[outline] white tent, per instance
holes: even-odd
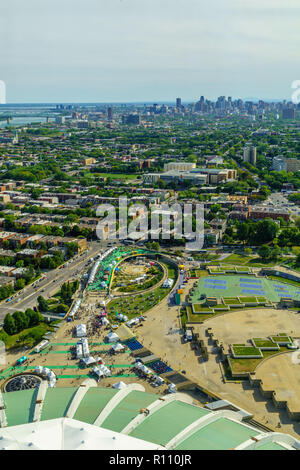
[[[109,368],[102,364],[98,366],[99,370],[103,372],[104,376],[111,376],[111,372]]]
[[[112,347],[112,351],[113,349],[116,353],[117,352],[121,351],[125,349],[123,345],[119,343],[116,343],[118,344],[114,344]]]
[[[136,362],[134,366],[136,368],[142,371],[146,374],[150,374],[153,372],[150,369],[140,362]]]
[[[43,372],[43,367],[41,366],[37,366],[35,369],[35,373],[38,374],[42,374]]]
[[[104,376],[103,370],[102,372],[98,367],[93,367],[92,370],[93,373],[98,376],[98,380],[100,380],[100,378]]]
[[[108,325],[109,324],[109,320],[105,317],[102,317],[101,321],[103,326]]]
[[[127,322],[126,325],[126,326],[130,328],[130,327],[139,323],[140,321],[138,317],[133,319],[132,319]]]
[[[109,343],[117,342],[119,341],[119,337],[116,333],[112,332],[111,332],[107,334],[106,338],[107,338]]]
[[[97,362],[95,358],[91,356],[83,358],[82,357],[81,362],[82,362],[87,366],[92,365],[90,364],[95,364]]]
[[[156,384],[161,385],[165,383],[164,379],[161,377],[157,377],[155,381],[155,383],[158,383]]]
[[[76,356],[79,360],[80,359],[83,357],[83,350],[82,345],[81,343],[77,343],[76,346]]]
[[[175,384],[171,383],[170,385],[169,383],[168,389],[169,393],[176,393],[177,389]]]
[[[82,324],[78,325],[77,324],[76,331],[76,336],[79,337],[85,337],[86,335],[86,325]]]
[[[126,388],[128,386],[122,381],[119,382],[114,384],[113,383],[112,387],[119,390]]]

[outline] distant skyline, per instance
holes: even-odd
[[[213,100],[222,95],[245,99],[250,96],[265,100],[292,99],[291,83],[300,78],[299,61],[300,40],[299,27],[300,2],[296,0],[195,0],[84,0],[52,0],[46,3],[39,0],[11,0],[0,5],[0,80],[5,81],[7,103],[85,103],[174,102],[177,97],[181,97],[183,102],[197,101],[201,95]]]

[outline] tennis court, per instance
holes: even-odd
[[[279,302],[281,297],[289,297],[300,301],[300,288],[289,284],[282,283],[277,280],[270,280],[266,278],[255,278],[252,276],[243,275],[243,278],[239,275],[215,275],[199,279],[196,287],[192,296],[192,303],[196,303],[199,302],[201,295],[205,294],[208,297],[242,297],[251,295],[252,296],[264,296],[269,300],[273,302]]]

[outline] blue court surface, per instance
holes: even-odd
[[[263,297],[272,302],[279,302],[282,297],[288,297],[300,300],[300,287],[295,286],[278,281],[265,278],[255,278],[250,275],[241,277],[237,274],[229,275],[213,275],[209,277],[204,277],[199,279],[193,295],[192,296],[192,303],[198,303],[202,294],[204,294],[208,297],[221,297],[258,296]]]

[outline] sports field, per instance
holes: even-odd
[[[288,297],[300,300],[300,283],[299,287],[273,280],[244,275],[216,275],[200,278],[192,296],[192,303],[196,303],[199,302],[201,295],[205,294],[208,297],[240,297],[263,296],[273,302],[279,302],[281,297]]]

